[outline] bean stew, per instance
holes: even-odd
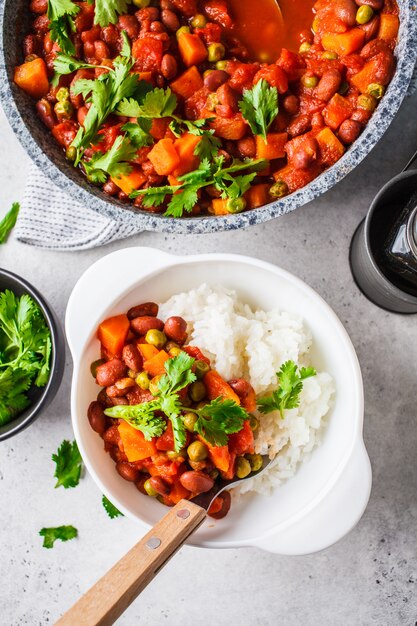
[[[338,161],[365,128],[395,71],[394,51],[399,27],[399,10],[394,0],[280,0],[282,18],[273,0],[262,0],[255,5],[247,0],[105,0],[99,3],[68,0],[31,0],[32,28],[23,40],[23,64],[15,68],[14,82],[35,99],[37,113],[71,162],[94,184],[102,187],[104,193],[141,210],[177,218],[189,215],[226,215],[253,209],[297,191]]]
[[[254,453],[254,433],[260,424],[252,413],[257,407],[255,393],[251,385],[242,378],[226,381],[210,365],[210,361],[198,347],[187,344],[187,322],[181,317],[170,317],[164,322],[158,318],[158,304],[147,302],[131,308],[127,313],[108,318],[100,324],[97,335],[101,345],[101,359],[91,364],[91,371],[98,385],[102,388],[88,409],[88,419],[92,429],[102,437],[105,449],[114,461],[116,470],[122,478],[134,484],[141,493],[158,499],[164,505],[173,506],[183,498],[190,499],[199,494],[210,491],[218,479],[244,478],[262,468],[262,456]],[[219,519],[225,516],[230,508],[231,499],[229,492],[222,492],[213,502],[208,513],[211,517]]]

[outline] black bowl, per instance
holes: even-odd
[[[28,394],[31,401],[31,405],[10,422],[0,427],[0,442],[20,432],[30,425],[50,403],[58,390],[63,376],[65,364],[65,342],[63,332],[56,315],[38,291],[26,281],[15,274],[0,268],[0,291],[7,289],[11,290],[18,296],[28,294],[36,301],[42,312],[50,330],[52,343],[50,376],[45,387],[39,388],[32,386]]]

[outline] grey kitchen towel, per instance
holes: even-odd
[[[29,173],[15,230],[15,237],[20,241],[27,244],[53,250],[82,250],[99,246],[140,233],[142,231],[135,218],[130,212],[126,211],[126,217],[116,221],[101,215],[96,212],[81,205],[54,185],[52,181],[43,175],[37,167],[32,164]]]

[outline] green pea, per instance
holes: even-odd
[[[61,102],[57,102],[54,107],[54,110],[58,118],[63,119],[70,119],[72,115],[74,110],[72,104],[68,101],[63,101]]]
[[[172,348],[179,348],[179,345],[176,343],[172,341],[168,341],[165,346],[165,349],[168,353]]]
[[[303,42],[300,46],[299,48],[299,52],[300,54],[304,54],[308,53],[311,48],[311,44],[307,42]]]
[[[198,462],[202,461],[206,459],[208,455],[208,447],[202,442],[197,440],[188,445],[187,452],[190,460],[194,462]]]
[[[142,371],[135,379],[136,384],[142,389],[145,390],[149,389],[150,383],[149,377],[147,373],[148,372]]]
[[[367,90],[368,94],[373,96],[377,100],[381,99],[384,94],[386,88],[382,85],[377,83],[372,83],[368,86]]]
[[[197,416],[196,414],[191,412],[188,412],[183,415],[182,419],[185,427],[188,431],[193,432],[194,432],[194,426],[197,420]]]
[[[227,201],[226,206],[226,210],[230,213],[234,214],[242,212],[246,207],[247,203],[245,199],[242,197],[238,198],[234,198],[236,199],[229,198]]]
[[[132,0],[132,1],[134,5],[135,6],[140,9],[145,8],[149,6],[151,2],[151,0]]]
[[[217,70],[228,71],[226,70],[228,63],[226,60],[219,60],[221,61],[217,61],[215,66]]]
[[[302,82],[305,87],[310,89],[316,87],[319,81],[318,77],[314,75],[310,75],[304,74],[301,79]]]
[[[338,57],[337,53],[330,51],[326,51],[322,53],[321,58],[327,60],[336,60]]]
[[[147,331],[145,337],[145,341],[149,344],[154,346],[160,350],[165,346],[167,340],[166,336],[163,332],[156,329],[151,329]]]
[[[201,380],[210,370],[210,367],[205,361],[201,360],[197,360],[195,364],[195,374],[197,378],[197,380]]]
[[[189,390],[188,392],[190,397],[193,402],[199,402],[205,398],[206,396],[206,388],[203,382],[199,381],[196,381],[190,385]]]
[[[269,194],[274,198],[279,198],[283,197],[288,194],[289,188],[288,190],[288,186],[285,181],[279,180],[269,188]]]
[[[259,426],[259,419],[256,417],[252,415],[251,414],[249,422],[251,430],[254,431],[258,430]]]
[[[263,460],[262,455],[258,454],[247,454],[246,457],[250,464],[252,472],[256,472],[262,469],[263,464]]]
[[[235,473],[238,478],[242,479],[248,476],[251,472],[251,467],[250,462],[246,459],[241,456],[236,459]]]
[[[366,5],[363,5],[358,8],[356,16],[356,20],[358,24],[362,25],[366,24],[372,19],[374,15],[374,11],[373,10],[370,6]]]
[[[169,354],[170,356],[174,357],[179,355],[182,351],[180,347],[179,346],[175,346],[171,348],[170,347]]]
[[[167,451],[166,454],[169,460],[173,460],[172,461],[177,459],[180,457],[184,457],[186,456],[186,452],[185,449],[183,449],[178,452],[171,450]]]
[[[357,106],[366,110],[372,112],[375,110],[377,103],[375,97],[371,95],[361,94],[362,95],[358,96],[357,102]]]
[[[210,111],[214,111],[216,107],[219,103],[219,101],[216,93],[210,93],[207,98],[206,104],[206,108]]]
[[[129,369],[127,373],[127,376],[132,379],[136,379],[138,373],[131,369]]]
[[[191,20],[191,26],[194,28],[203,28],[207,25],[207,21],[206,17],[202,14],[196,14]]]
[[[64,87],[62,87],[57,91],[56,96],[57,101],[63,102],[69,100],[69,92],[68,88]]]
[[[177,39],[183,34],[190,33],[190,28],[187,26],[182,26],[176,31],[176,35]]]
[[[208,61],[211,62],[215,62],[213,63],[220,61],[225,55],[225,48],[222,43],[218,43],[217,42],[209,45],[207,49],[208,51]]]
[[[101,365],[105,363],[107,361],[104,359],[99,359],[91,363],[90,368],[91,373],[94,378],[96,378],[97,374],[97,368]]]
[[[156,497],[159,495],[152,486],[150,482],[150,479],[146,480],[143,486],[147,494],[152,497]]]
[[[69,161],[74,162],[77,156],[77,150],[75,147],[70,145],[66,150],[66,157]]]

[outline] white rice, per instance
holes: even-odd
[[[212,366],[227,380],[238,377],[243,377],[250,381],[257,395],[265,395],[277,387],[276,373],[284,362],[291,359],[301,366],[314,365],[309,359],[312,337],[302,318],[296,315],[274,309],[267,312],[259,309],[254,311],[247,305],[238,300],[236,292],[220,287],[213,288],[204,283],[197,289],[175,295],[160,306],[160,316],[163,320],[172,315],[179,315],[188,321],[189,343],[202,349],[211,359]],[[284,420],[277,411],[266,415],[256,414],[261,421],[255,442],[256,452],[277,456],[270,468],[260,476],[245,482],[240,488],[240,492],[254,491],[269,494],[285,480],[293,476],[299,464],[306,459],[312,450],[319,442],[334,392],[334,382],[328,373],[318,372],[316,376],[305,380],[298,408],[286,411]]]

